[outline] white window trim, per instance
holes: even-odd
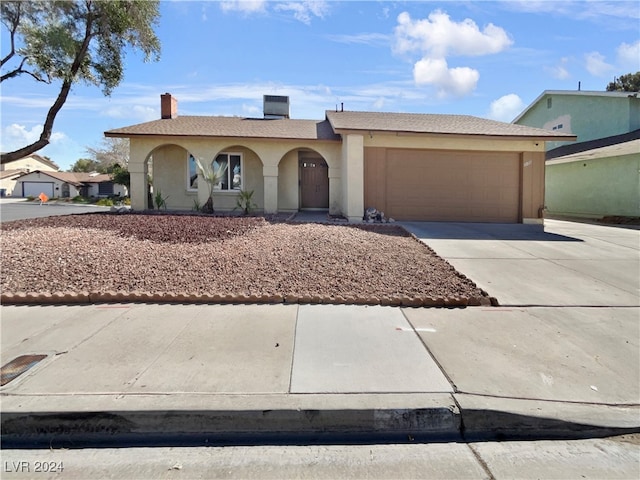
[[[237,189],[227,189],[229,190],[216,189],[214,186],[213,192],[214,194],[233,195],[237,195],[240,191],[244,189],[245,179],[245,174],[244,156],[241,152],[225,151],[220,151],[211,161],[211,166],[219,155],[236,156],[240,156],[241,182],[241,188],[236,190]],[[232,183],[232,178],[228,176],[229,183]],[[227,175],[229,175],[229,171],[227,168]]]
[[[186,164],[186,183],[187,191],[190,192],[197,192],[199,188],[193,188],[191,185],[191,180],[190,163],[190,159],[193,155],[189,153],[187,153]],[[197,164],[194,159],[196,176],[198,176],[198,168]]]

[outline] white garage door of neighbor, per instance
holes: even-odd
[[[389,150],[387,157],[387,201],[388,215],[397,219],[414,220],[488,222],[517,222],[519,217],[519,155],[514,153],[492,152],[455,152],[407,150]]]
[[[45,193],[51,199],[54,195],[54,182],[23,182],[23,196],[25,197],[32,196],[36,198],[42,193]]]

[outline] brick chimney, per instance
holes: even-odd
[[[170,93],[161,94],[161,119],[171,119],[177,117],[177,99],[173,97]]]

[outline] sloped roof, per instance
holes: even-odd
[[[267,119],[217,116],[180,116],[170,119],[162,119],[111,130],[105,132],[106,137],[157,136],[239,137],[244,138],[267,138],[313,140],[325,140],[338,141],[339,137],[335,134],[326,120]]]
[[[546,97],[551,95],[554,96],[568,96],[591,97],[627,98],[632,97],[638,97],[638,92],[614,91],[599,91],[567,90],[545,90],[513,120],[513,123],[518,122],[525,114]]]
[[[549,164],[564,163],[589,159],[609,157],[636,154],[640,154],[640,129],[623,134],[558,147],[547,152],[546,159]]]
[[[24,171],[25,170],[15,169],[10,169],[6,170],[0,171],[0,179],[3,179],[21,175]]]
[[[30,175],[35,173],[39,173],[43,175],[47,175],[63,182],[72,184],[76,186],[81,186],[85,183],[100,183],[112,180],[110,175],[106,174],[95,174],[80,172],[56,172],[35,170],[31,172],[22,174],[22,176]]]
[[[542,129],[512,124],[466,115],[428,114],[370,112],[344,111],[327,111],[327,118],[336,131],[344,130],[378,131],[406,133],[442,134],[493,136],[504,137],[521,137],[545,139],[558,138],[565,140],[575,139],[575,135],[552,132]]]

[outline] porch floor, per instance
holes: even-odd
[[[329,210],[327,209],[325,210],[302,210],[295,213],[288,221],[303,223],[348,223],[347,219],[343,217],[333,216],[329,216]]]

